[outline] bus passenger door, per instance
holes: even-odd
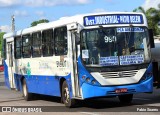
[[[75,26],[77,25],[73,24],[75,23],[68,25],[68,28],[69,31],[68,35],[70,39],[69,40],[69,49],[72,49],[69,51],[69,55],[71,56],[69,56],[71,60],[70,59],[71,65],[70,64],[71,68],[71,78],[72,84],[73,98],[78,98],[76,99],[81,98],[82,98],[81,95],[81,93],[79,85],[78,69],[78,63],[77,65],[78,59],[78,45],[76,43],[76,39],[75,41],[76,37],[76,32],[74,28],[73,30],[70,28]],[[69,29],[70,29],[71,29],[70,31]]]
[[[10,86],[11,89],[14,89],[15,87],[14,77],[13,64],[14,52],[13,48],[14,44],[13,42],[9,42],[7,43],[8,51],[7,55],[8,61],[7,60],[8,64],[8,74]]]

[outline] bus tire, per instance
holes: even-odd
[[[118,97],[121,103],[131,103],[133,98],[133,94],[127,94],[125,95],[119,95]]]
[[[62,100],[66,107],[71,108],[75,106],[76,102],[76,100],[72,99],[71,99],[68,85],[66,81],[64,81],[62,85]]]
[[[23,80],[22,83],[23,81],[22,86],[23,96],[26,101],[30,101],[32,97],[32,94],[28,92],[27,83],[26,85],[26,80],[24,78]]]

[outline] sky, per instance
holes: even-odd
[[[125,11],[130,12],[134,10],[136,8],[140,6],[145,7],[143,8],[147,9],[151,7],[158,8],[158,6],[157,6],[160,2],[160,0],[0,0],[0,30],[4,32],[11,32],[11,16],[14,15],[15,17],[15,29],[18,30],[23,29],[29,27],[32,22],[35,21],[42,19],[48,19],[49,21],[53,21],[57,20],[62,17],[71,16],[79,14],[89,13],[100,12],[106,12]]]

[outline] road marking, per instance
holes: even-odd
[[[141,100],[149,100],[151,99],[139,98],[134,98],[132,99]]]
[[[91,112],[79,112],[81,113],[89,115],[98,115],[100,114],[96,114]]]

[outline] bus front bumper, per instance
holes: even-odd
[[[120,86],[96,86],[85,83],[83,83],[81,89],[82,87],[82,91],[83,99],[91,98],[95,97],[116,96],[124,94],[129,94],[142,93],[146,93],[153,92],[153,77],[152,77],[147,80],[137,84],[126,85]],[[123,93],[116,93],[117,88],[118,89],[127,89],[127,92]]]

